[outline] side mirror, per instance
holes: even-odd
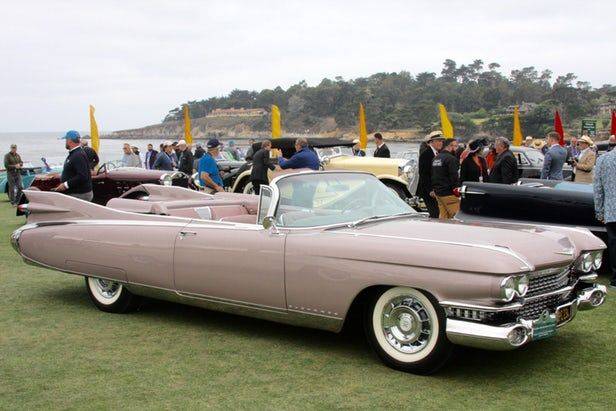
[[[276,229],[275,220],[273,216],[268,216],[263,218],[262,224],[265,229],[268,230],[272,228]]]

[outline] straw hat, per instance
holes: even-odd
[[[432,132],[427,136],[425,140],[426,142],[430,142],[436,140],[445,140],[445,138],[442,133],[442,132],[437,130]]]
[[[594,144],[594,143],[591,138],[585,135],[578,139],[578,143],[582,142],[588,144],[589,146],[593,146]]]
[[[540,150],[546,145],[545,141],[540,139],[534,139],[530,147]]]

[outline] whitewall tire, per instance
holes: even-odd
[[[367,306],[364,316],[364,325],[367,337],[370,344],[379,357],[386,365],[399,370],[421,374],[429,374],[438,370],[447,360],[451,352],[451,345],[447,339],[445,331],[446,321],[444,310],[432,296],[419,290],[407,287],[394,287],[383,290],[376,294]]]
[[[105,312],[120,313],[128,312],[139,306],[139,297],[132,294],[120,283],[109,280],[90,277],[86,277],[85,280],[87,290],[90,298],[96,307]]]
[[[252,182],[248,181],[250,182],[247,182],[243,189],[243,193],[246,194],[255,194],[254,192],[254,188]]]

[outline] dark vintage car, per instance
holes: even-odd
[[[511,146],[510,149],[514,155],[518,163],[519,178],[540,178],[541,170],[543,166],[544,156],[539,150],[530,147],[516,146]],[[563,173],[565,180],[571,180],[573,173],[573,169],[568,163],[563,168]],[[483,153],[487,155],[487,148]]]
[[[515,185],[485,183],[465,182],[460,190],[461,200],[460,210],[455,219],[467,222],[508,222],[535,225],[549,225],[586,228],[605,242],[607,238],[605,225],[595,218],[593,188],[591,184],[579,183],[564,181],[533,179],[522,179]]]
[[[598,155],[601,155],[607,152],[612,150],[615,146],[614,143],[610,144],[609,140],[605,140],[596,142],[595,143]]]
[[[191,188],[195,188],[191,178],[185,174],[177,171],[152,170],[130,167],[117,167],[117,163],[111,162],[103,164],[92,178],[94,196],[93,201],[98,204],[105,205],[110,199],[118,197],[135,186],[148,183],[153,184],[170,185]],[[43,191],[49,191],[60,184],[60,173],[51,173],[47,174],[37,175],[32,183],[31,187]],[[24,198],[22,202],[28,201]]]

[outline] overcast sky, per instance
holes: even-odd
[[[304,79],[312,86],[325,77],[341,76],[347,79],[385,71],[440,72],[443,60],[450,58],[461,64],[480,58],[486,63],[499,62],[507,74],[511,69],[533,65],[539,69],[550,68],[556,75],[573,72],[596,87],[606,83],[616,84],[616,2],[612,1],[437,1],[245,1],[51,1],[2,1],[0,20],[0,131],[54,131],[70,129],[88,129],[87,104],[95,105],[99,125],[103,131],[140,127],[159,122],[170,109],[186,101],[226,94],[234,88],[259,90],[279,85],[285,88]]]

